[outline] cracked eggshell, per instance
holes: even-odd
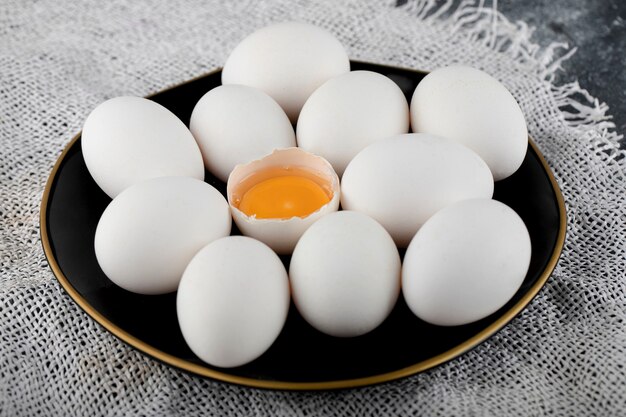
[[[323,158],[294,147],[276,150],[267,156],[249,163],[236,166],[229,177],[227,185],[227,195],[233,219],[240,230],[243,234],[262,241],[279,254],[290,254],[301,236],[313,223],[325,215],[338,210],[340,201],[340,192],[339,179],[329,162]],[[324,181],[325,186],[333,193],[329,202],[316,211],[305,217],[294,217],[287,219],[258,219],[253,216],[249,216],[237,208],[237,192],[242,183],[252,177],[256,177],[258,182],[271,177],[271,174],[264,178],[260,172],[267,172],[274,168],[281,169],[292,167],[306,171]]]

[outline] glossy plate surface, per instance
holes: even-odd
[[[458,356],[479,344],[504,326],[522,310],[545,284],[556,264],[564,242],[566,225],[563,198],[546,162],[531,140],[523,165],[514,175],[496,184],[494,198],[512,207],[523,219],[530,233],[532,244],[532,257],[529,271],[521,288],[503,308],[483,320],[467,325],[452,327],[439,327],[424,323],[411,314],[401,297],[390,317],[378,328],[364,336],[348,339],[335,338],[321,334],[308,325],[292,306],[286,325],[273,346],[261,357],[248,365],[231,369],[216,368],[201,362],[187,347],[178,326],[175,305],[175,295],[145,296],[124,291],[109,281],[97,264],[93,247],[94,234],[100,216],[111,199],[93,182],[84,164],[79,134],[66,148],[52,171],[42,200],[41,213],[41,238],[51,269],[71,298],[89,315],[117,337],[142,352],[165,363],[192,373],[222,381],[257,387],[276,389],[329,389],[361,386],[388,381],[424,371]],[[221,72],[217,71],[149,97],[168,108],[187,124],[194,106],[203,94],[220,84]],[[352,70],[363,69],[379,72],[393,79],[401,88],[409,100],[414,89],[425,73],[416,71],[356,62],[352,62]],[[224,192],[226,186],[207,173],[205,180]]]

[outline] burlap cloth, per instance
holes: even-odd
[[[521,22],[511,23],[493,10],[465,3],[453,10],[430,1],[412,1],[399,8],[377,1],[155,1],[141,1],[1,0],[0,7],[0,412],[1,416],[164,415],[441,415],[560,415],[626,415],[626,223],[625,162],[604,106],[574,84],[555,86],[552,78],[567,50],[556,44],[541,50],[529,40],[532,31]],[[506,328],[473,351],[430,372],[383,385],[335,392],[297,393],[249,389],[194,377],[158,363],[121,343],[80,310],[62,290],[47,265],[39,238],[39,205],[46,180],[63,147],[78,132],[91,109],[105,99],[119,95],[146,95],[221,66],[231,49],[247,33],[266,24],[297,18],[328,28],[345,44],[351,58],[426,70],[458,62],[482,68],[501,80],[519,101],[533,137],[548,160],[566,197],[569,230],[561,261],[546,286],[528,308]]]

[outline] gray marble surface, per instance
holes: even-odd
[[[543,46],[555,41],[568,43],[569,47],[578,47],[577,52],[562,65],[564,71],[560,72],[556,82],[564,82],[578,79],[581,87],[589,91],[591,95],[608,104],[619,134],[626,135],[626,0],[532,0],[518,1],[510,0],[498,2],[498,9],[510,20],[522,20],[535,28],[533,40]]]
[[[577,48],[577,52],[562,64],[563,70],[557,74],[556,83],[564,83],[577,79],[580,85],[601,102],[606,102],[610,106],[609,114],[613,116],[617,132],[626,136],[626,0],[505,0],[497,2],[497,8],[511,21],[521,20],[535,28],[532,41],[544,47],[553,42],[567,43],[569,48]],[[485,6],[491,7],[494,0],[485,0]],[[626,137],[622,141],[622,147],[626,149]],[[404,4],[407,0],[397,0],[398,5]],[[453,0],[457,5],[461,0]]]

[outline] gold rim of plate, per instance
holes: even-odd
[[[288,390],[325,390],[360,387],[391,381],[419,373],[432,368],[457,357],[475,347],[500,330],[521,312],[544,286],[556,266],[563,248],[566,234],[566,213],[564,199],[546,159],[529,136],[529,144],[537,155],[551,183],[558,205],[560,218],[558,235],[553,252],[542,274],[517,303],[504,313],[492,324],[464,342],[445,352],[407,367],[390,372],[359,378],[327,381],[307,382],[296,382],[258,379],[234,375],[206,367],[177,357],[159,350],[137,338],[119,327],[102,315],[84,298],[75,289],[60,269],[50,244],[47,228],[47,209],[50,192],[58,171],[69,151],[82,134],[80,132],[68,143],[56,162],[50,174],[43,193],[40,211],[40,225],[41,239],[45,255],[53,273],[66,292],[84,311],[107,330],[121,340],[142,352],[164,363],[198,375],[225,382],[257,388]],[[218,72],[221,68],[199,76],[156,93],[157,94],[173,89]],[[426,73],[423,71],[399,68],[396,69]]]

